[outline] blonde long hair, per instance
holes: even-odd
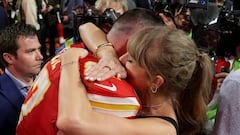
[[[205,54],[200,53],[197,48],[194,42],[181,30],[174,30],[164,26],[155,27],[157,26],[142,30],[132,37],[128,45],[128,52],[139,64],[142,67],[146,70],[150,78],[156,75],[161,75],[164,79],[164,84],[159,88],[158,92],[173,99],[176,105],[175,107],[181,134],[192,135],[200,134],[207,120],[207,104],[209,96],[209,92],[211,91],[212,69],[209,57]]]

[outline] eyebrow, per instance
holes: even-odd
[[[29,52],[34,51],[42,48],[41,47],[40,45],[38,48],[29,48],[25,50],[25,52]]]

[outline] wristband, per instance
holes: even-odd
[[[72,61],[67,63],[61,64],[61,71],[63,67],[68,65],[72,65],[76,63],[78,63],[78,61]]]
[[[97,53],[99,49],[107,46],[112,46],[113,47],[112,43],[106,42],[108,43],[104,43],[97,46],[95,50],[95,54],[94,54],[97,58]]]

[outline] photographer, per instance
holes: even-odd
[[[172,3],[174,4],[169,4],[169,6],[165,6],[164,9],[155,9],[156,12],[159,12],[159,17],[160,15],[163,19],[165,24],[172,27],[173,28],[177,28],[181,29],[190,34],[192,29],[192,24],[190,18],[191,11],[190,8],[186,7],[187,6],[180,3]],[[160,8],[160,7],[154,7],[156,8]],[[158,6],[157,4],[156,6]]]
[[[73,14],[72,12],[74,8],[80,5],[83,5],[83,0],[60,0],[60,15],[62,16],[62,20],[64,32],[64,36],[67,40],[68,39],[73,37]]]

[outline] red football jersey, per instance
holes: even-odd
[[[28,94],[23,104],[17,128],[17,135],[55,135],[57,131],[56,124],[58,108],[58,96],[60,73],[60,69],[61,63],[59,59],[60,55],[56,55],[53,59],[46,64],[39,74],[34,83],[30,89]],[[81,78],[85,85],[87,89],[89,99],[94,110],[100,112],[107,113],[118,116],[123,117],[130,118],[134,117],[141,108],[139,100],[132,86],[131,86],[124,80],[119,79],[114,77],[109,79],[105,81],[97,82],[90,82],[83,79],[85,70],[96,64],[97,60],[90,54],[84,58],[79,60]]]

